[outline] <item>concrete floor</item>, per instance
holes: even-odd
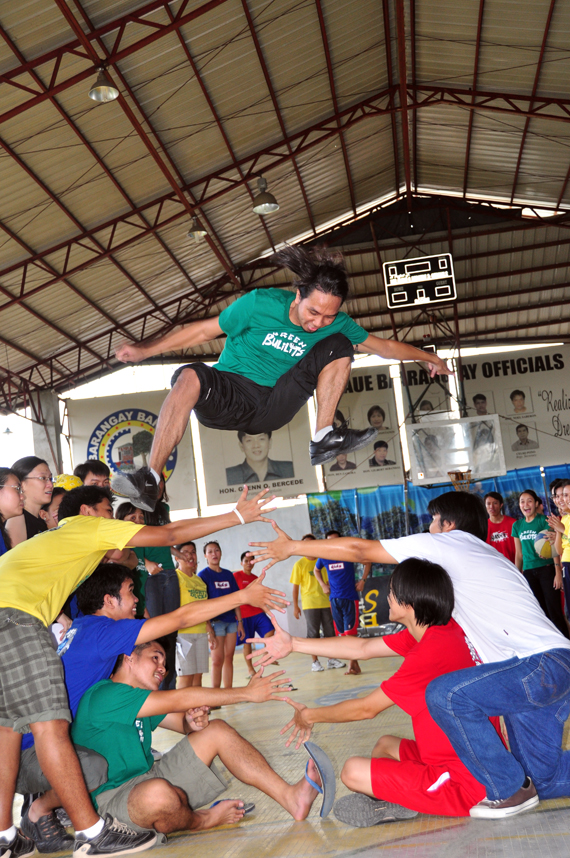
[[[536,811],[498,822],[419,815],[414,819],[366,829],[352,829],[338,822],[332,814],[325,820],[319,818],[320,797],[315,803],[307,821],[296,822],[277,804],[254,788],[241,785],[220,765],[229,783],[227,796],[255,801],[256,810],[239,824],[199,833],[170,835],[167,845],[152,850],[156,858],[185,858],[190,851],[195,858],[293,858],[297,856],[361,856],[396,855],[400,858],[496,858],[532,856],[566,857],[570,851],[570,799],[543,802]],[[289,782],[296,782],[303,773],[307,758],[304,749],[287,748],[278,730],[290,720],[292,710],[284,702],[260,704],[242,704],[224,708],[213,715],[225,719],[261,751],[276,771]],[[364,695],[397,669],[402,659],[383,659],[373,663],[362,663],[362,676],[345,676],[341,669],[312,673],[310,657],[294,654],[280,664],[298,689],[290,696],[309,705],[323,705],[353,696]],[[373,721],[343,725],[317,725],[311,738],[329,754],[337,775],[347,757],[356,754],[369,754],[376,738],[383,733],[412,737],[410,718],[394,706]],[[159,728],[155,733],[154,747],[164,752],[181,737]],[[234,685],[246,684],[247,674],[241,653],[236,653]],[[337,776],[337,798],[348,792]]]

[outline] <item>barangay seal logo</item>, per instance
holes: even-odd
[[[99,459],[107,464],[112,473],[130,473],[148,465],[148,460],[158,416],[152,412],[144,409],[125,409],[111,413],[97,424],[90,437],[87,452],[89,459]],[[173,449],[164,469],[165,480],[168,480],[174,471],[177,461],[177,448]]]

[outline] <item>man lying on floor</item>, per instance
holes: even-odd
[[[242,818],[246,809],[240,799],[224,800],[207,809],[197,809],[217,798],[228,787],[213,763],[216,755],[238,780],[254,786],[277,801],[296,821],[306,818],[318,792],[304,776],[292,786],[277,775],[258,751],[229,725],[218,719],[208,723],[208,706],[242,702],[258,702],[273,699],[280,691],[283,670],[266,678],[255,678],[243,689],[216,689],[195,687],[164,691],[157,690],[166,672],[164,648],[158,641],[151,641],[135,647],[131,655],[120,656],[112,679],[99,682],[87,691],[81,699],[72,728],[72,741],[102,755],[108,762],[108,781],[92,794],[99,809],[138,831],[154,830],[164,835],[179,830],[201,830],[236,822]],[[156,763],[151,754],[151,733],[158,725],[186,735]],[[307,775],[318,784],[321,776],[311,759],[307,767]]]
[[[391,578],[389,595],[390,621],[404,624],[406,630],[380,638],[343,637],[317,640],[292,638],[277,625],[275,638],[264,641],[267,652],[283,656],[293,651],[306,652],[317,646],[317,655],[328,655],[334,641],[334,656],[349,659],[366,659],[402,655],[406,658],[398,671],[375,691],[365,697],[346,701],[330,706],[310,708],[288,698],[297,713],[281,732],[294,728],[287,745],[297,738],[297,747],[310,737],[312,726],[317,723],[341,723],[371,719],[395,703],[412,717],[415,741],[390,735],[381,736],[373,748],[371,757],[349,757],[341,772],[342,782],[357,794],[340,798],[334,809],[337,819],[350,825],[361,827],[415,816],[417,812],[450,816],[468,816],[470,808],[485,797],[485,788],[471,774],[458,757],[446,736],[429,715],[424,693],[430,681],[441,674],[475,665],[474,652],[461,628],[451,617],[454,605],[453,585],[446,571],[439,565],[417,558],[411,558],[398,565]]]

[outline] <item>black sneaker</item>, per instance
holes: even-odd
[[[153,831],[141,833],[134,830],[125,824],[113,819],[110,814],[106,814],[104,827],[100,834],[91,839],[87,839],[84,835],[76,834],[75,840],[74,855],[105,856],[113,855],[117,856],[140,852],[153,847],[157,841],[157,833]]]
[[[126,496],[135,507],[151,512],[154,511],[158,498],[159,488],[153,475],[149,468],[144,467],[131,474],[121,473],[115,475],[112,479],[111,483],[113,491],[119,494]]]
[[[60,823],[55,813],[51,812],[40,817],[36,824],[29,819],[29,809],[22,817],[20,825],[23,833],[34,841],[37,848],[40,853],[50,853],[64,851],[70,851],[73,849],[74,837],[67,833]]]
[[[0,858],[27,858],[35,853],[35,842],[26,836],[18,829],[15,838],[8,844],[0,842]]]
[[[55,813],[60,823],[64,829],[71,828],[73,827],[71,820],[63,807],[55,808],[54,814]]]
[[[339,454],[356,450],[368,445],[376,435],[378,430],[372,427],[364,430],[349,429],[346,422],[337,428],[333,428],[321,441],[311,441],[309,446],[311,466],[319,465],[333,459]]]

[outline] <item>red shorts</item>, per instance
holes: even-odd
[[[377,798],[405,806],[410,809],[423,813],[447,816],[468,816],[470,808],[486,797],[485,789],[471,774],[458,759],[454,760],[449,768],[445,765],[428,765],[421,760],[416,742],[408,739],[402,739],[400,743],[400,761],[384,758],[371,758],[371,776],[373,793]]]

